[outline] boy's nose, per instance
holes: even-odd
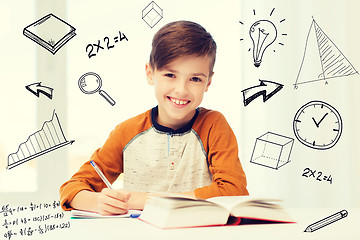
[[[186,94],[187,92],[187,81],[183,80],[179,80],[179,82],[178,80],[175,87],[175,91],[178,93],[182,94]]]

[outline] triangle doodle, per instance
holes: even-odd
[[[335,44],[325,33],[318,25],[315,20],[313,20],[308,33],[305,46],[304,54],[296,81],[294,85],[296,86],[300,84],[313,82],[315,81],[326,80],[332,78],[350,76],[348,75],[358,74],[357,70],[353,66],[349,61],[343,54]]]

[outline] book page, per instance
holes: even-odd
[[[250,207],[275,208],[279,208],[278,204],[281,200],[274,199],[270,199],[256,198],[249,196],[219,196],[221,197],[216,197],[207,199],[207,201],[215,203],[224,207],[230,211],[238,207]]]

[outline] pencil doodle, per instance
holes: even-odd
[[[29,25],[23,29],[23,35],[24,35],[41,46],[46,49],[54,55],[58,50],[62,47],[71,39],[76,35],[75,28],[56,16],[51,13],[33,23]]]
[[[255,86],[243,90],[242,89],[244,106],[246,106],[251,102],[258,97],[262,95],[263,97],[263,102],[265,102],[283,88],[283,85],[272,81],[264,80],[259,79],[260,83],[259,85]]]
[[[80,77],[78,81],[78,85],[81,91],[86,94],[92,94],[96,92],[100,92],[98,93],[103,97],[113,106],[115,105],[115,102],[105,91],[101,90],[102,85],[102,81],[101,77],[97,74],[93,72],[89,72],[84,74]]]
[[[326,181],[332,184],[332,176],[330,175],[323,175],[323,172],[321,171],[312,170],[309,168],[305,168],[303,171],[302,177],[303,176],[308,178],[312,177],[318,181],[320,182],[322,181]]]
[[[53,95],[53,88],[48,87],[46,86],[42,86],[40,81],[36,83],[30,84],[24,87],[32,93],[39,98],[41,92],[41,94],[43,94],[49,98],[52,99]]]
[[[320,101],[314,100],[316,101],[311,101],[300,107],[295,116],[293,122],[293,130],[296,137],[301,143],[308,147],[315,149],[321,150],[325,150],[333,147],[339,140],[343,129],[343,125],[341,117],[339,113],[336,109],[326,102]]]
[[[338,212],[316,222],[310,225],[306,228],[304,232],[313,232],[319,229],[335,222],[348,216],[348,214],[347,210],[344,209],[344,210]]]
[[[114,48],[117,43],[122,41],[124,40],[128,41],[128,39],[126,35],[123,32],[119,31],[118,32],[119,37],[117,35],[111,39],[107,36],[103,38],[103,40],[106,45],[106,49],[108,50]],[[101,41],[99,39],[96,44],[88,44],[85,49],[85,50],[88,54],[89,59],[90,58],[95,56],[98,54],[99,50],[104,50],[105,48],[101,45]]]
[[[18,148],[17,152],[8,155],[7,169],[11,169],[19,165],[52,151],[65,146],[74,142],[74,140],[68,141],[66,139],[62,129],[57,115],[54,109],[52,119],[43,123],[42,128],[38,131],[30,135],[25,142],[21,143]]]
[[[152,0],[142,11],[142,18],[152,29],[163,17],[163,9],[162,9],[153,1]]]
[[[256,164],[257,164],[274,169],[278,169],[282,166],[290,162],[290,156],[292,149],[294,139],[271,132],[267,132],[261,136],[256,139],[255,144],[251,158],[250,162]]]
[[[340,77],[343,77],[355,74],[359,74],[357,71],[349,61],[335,44],[325,33],[319,26],[315,20],[313,19],[307,35],[304,52],[300,68],[295,81],[294,88],[297,89],[298,85],[308,83]],[[327,84],[326,80],[325,84]]]
[[[268,47],[274,44],[275,40],[277,40],[278,36],[278,32],[277,27],[274,22],[267,19],[262,19],[254,22],[249,28],[249,35],[252,42],[252,46],[249,51],[252,49],[254,65],[255,67],[259,67],[263,60],[263,56]],[[270,13],[270,18],[273,14],[275,9],[274,7]],[[282,33],[281,36],[287,36],[287,33]],[[279,21],[281,23],[285,21],[285,18]],[[254,8],[253,13],[255,17],[256,12]],[[244,25],[243,21],[239,21],[240,24]],[[244,41],[244,38],[241,38],[240,41]],[[280,45],[285,45],[281,42],[279,42]]]

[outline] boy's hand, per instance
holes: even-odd
[[[126,214],[128,212],[129,208],[129,201],[131,194],[130,192],[120,189],[115,190],[115,189],[104,188],[98,195],[98,199],[97,197],[98,202],[97,206],[99,215],[100,214],[105,215],[122,214]]]

